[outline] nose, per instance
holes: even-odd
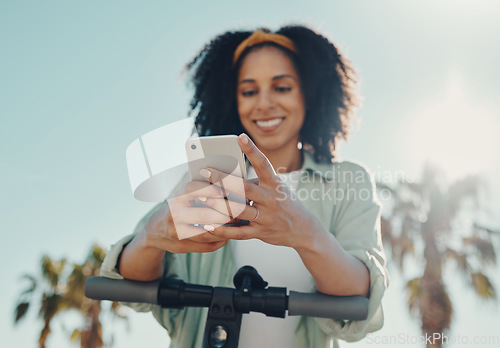
[[[275,106],[275,102],[273,94],[268,90],[262,90],[257,101],[257,107],[256,105],[257,110],[261,111],[265,111],[269,109],[271,109]]]

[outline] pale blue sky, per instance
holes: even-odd
[[[23,272],[36,272],[42,253],[80,261],[95,240],[107,246],[129,232],[151,205],[134,200],[128,183],[124,151],[129,143],[144,133],[185,117],[190,94],[181,75],[183,65],[212,37],[226,30],[267,26],[273,29],[291,22],[308,23],[328,35],[351,59],[361,74],[364,105],[359,114],[362,119],[360,129],[342,149],[342,157],[364,162],[377,174],[387,178],[403,171],[408,178],[418,178],[424,158],[429,157],[442,164],[451,179],[479,170],[490,183],[490,208],[497,214],[492,223],[498,225],[500,206],[500,184],[494,181],[500,174],[498,131],[500,127],[500,70],[497,65],[500,60],[499,24],[500,4],[496,1],[308,1],[255,1],[251,2],[153,1],[144,2],[122,1],[4,1],[0,2],[0,171],[4,188],[0,205],[3,242],[0,247],[3,266],[0,311],[0,325],[4,328],[0,341],[2,347],[35,347],[41,323],[34,321],[34,313],[16,328],[11,325],[16,296],[24,286],[18,279]],[[463,283],[452,278],[457,310],[453,332],[465,335],[494,335],[494,324],[499,318],[498,305],[483,305],[468,292],[459,291]],[[386,325],[379,335],[419,334],[418,327],[406,314],[399,275],[393,271],[393,281],[386,301]],[[165,347],[166,334],[149,316],[134,315],[132,331],[116,337],[116,347]],[[50,347],[68,347],[57,323]],[[500,289],[500,278],[495,276],[496,285]],[[371,346],[366,341],[358,346]]]

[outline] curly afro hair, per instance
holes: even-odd
[[[248,31],[229,31],[216,37],[203,48],[194,59],[186,65],[186,70],[191,73],[190,80],[194,88],[194,94],[190,104],[190,114],[195,113],[195,123],[199,135],[239,134],[245,131],[238,115],[236,90],[239,68],[245,56],[252,51],[264,46],[273,46],[283,51],[291,60],[298,73],[305,102],[305,120],[300,132],[300,139],[304,149],[312,153],[316,162],[332,162],[335,156],[335,144],[340,139],[347,140],[350,132],[350,123],[354,116],[354,111],[358,103],[356,73],[351,64],[327,38],[304,26],[298,25],[291,25],[280,28],[276,33],[286,36],[294,43],[297,53],[274,43],[266,42],[249,47],[244,50],[237,62],[233,65],[233,54],[239,44],[254,32]],[[266,28],[260,28],[264,31],[271,32]]]

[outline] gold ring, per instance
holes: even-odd
[[[255,217],[251,220],[250,221],[250,222],[254,222],[259,216],[259,212],[258,208],[254,206],[255,210],[256,208],[257,213]]]

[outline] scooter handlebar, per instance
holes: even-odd
[[[86,297],[97,300],[105,300],[125,302],[133,302],[154,304],[158,304],[158,299],[159,281],[143,282],[121,279],[116,279],[94,276],[87,279],[85,283],[84,292]]]
[[[292,316],[299,315],[304,316],[325,318],[345,320],[361,320],[366,319],[368,312],[368,299],[361,296],[339,296],[327,295],[320,293],[303,293],[290,291],[288,301],[288,315]]]
[[[368,313],[368,299],[361,296],[337,296],[327,295],[320,293],[303,293],[290,291],[288,297],[288,316],[294,316],[298,315],[305,316],[327,318],[345,320],[362,320],[366,318]],[[91,299],[156,304],[160,304],[158,295],[160,286],[160,281],[143,282],[128,280],[121,280],[102,277],[89,277],[85,284],[85,296]],[[208,306],[209,301],[203,301],[206,305],[199,302],[196,304],[190,304],[191,300],[188,297],[178,296],[183,298],[182,306],[187,306],[192,305],[199,306]],[[189,284],[184,283],[189,287]]]

